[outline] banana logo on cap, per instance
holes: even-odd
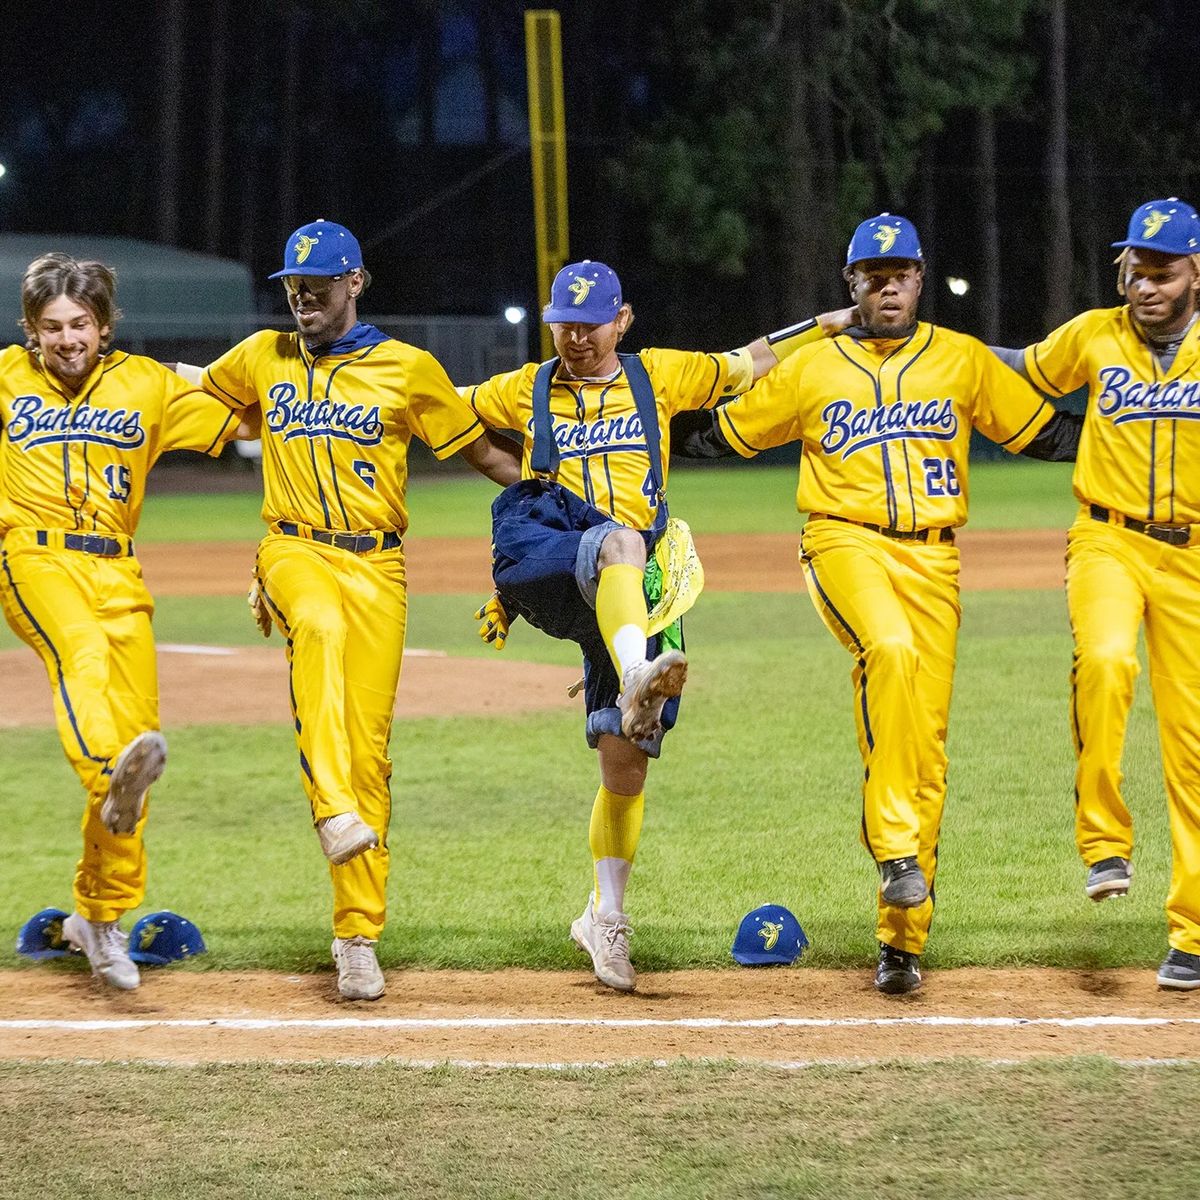
[[[881,253],[888,253],[894,245],[900,231],[900,227],[892,225],[880,225],[871,236],[879,243]]]
[[[307,235],[300,235],[295,247],[297,264],[303,264],[309,256],[314,247],[318,244],[318,240]]]
[[[140,934],[139,941],[139,950],[144,951],[149,950],[157,936],[164,931],[165,926],[157,923],[148,922]]]
[[[576,306],[582,305],[585,301],[590,291],[595,284],[595,280],[589,280],[577,275],[574,282],[570,285],[568,289],[575,297],[572,303]]]
[[[1143,219],[1143,237],[1148,238],[1154,237],[1170,219],[1170,215],[1153,208]]]
[[[758,931],[758,936],[764,939],[764,950],[772,950],[776,946],[779,936],[784,926],[780,923],[768,922],[764,921]]]

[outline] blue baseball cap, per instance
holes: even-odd
[[[901,216],[896,216],[886,212],[859,223],[848,245],[846,265],[851,266],[858,262],[870,259],[906,259],[923,263],[924,257],[917,231],[913,223]]]
[[[271,280],[290,275],[335,276],[364,266],[360,245],[352,233],[342,225],[321,219],[298,228],[289,238],[285,247],[283,269],[270,275]]]
[[[142,917],[132,928],[129,939],[130,957],[136,962],[153,965],[163,965],[205,952],[206,946],[198,928],[187,919],[169,911],[159,911]]]
[[[63,909],[47,908],[38,912],[23,924],[18,934],[15,951],[24,956],[36,960],[63,957],[72,951],[70,944],[64,940],[62,926],[68,914]]]
[[[1126,239],[1112,243],[1113,248],[1145,248],[1171,255],[1188,255],[1200,253],[1200,216],[1192,206],[1174,196],[1166,199],[1147,202],[1138,207],[1131,216]]]
[[[790,964],[795,961],[810,943],[796,917],[784,906],[773,904],[766,904],[753,910],[742,919],[732,946],[732,958],[744,965]]]
[[[553,280],[550,302],[541,315],[543,323],[576,323],[602,325],[614,320],[623,303],[620,282],[615,272],[605,264],[590,259],[563,267]]]

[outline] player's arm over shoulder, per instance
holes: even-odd
[[[257,433],[240,434],[248,410],[236,410],[227,403],[198,385],[197,378],[200,369],[184,364],[164,364],[139,356],[139,367],[147,379],[148,386],[155,389],[161,398],[161,415],[160,451],[190,449],[216,457],[228,442],[239,436],[255,437]]]
[[[459,388],[460,392],[484,425],[492,429],[508,429],[520,431],[522,427],[521,405],[531,406],[534,379],[540,364],[530,363],[514,370],[497,374],[477,384]]]
[[[1096,338],[1121,326],[1125,309],[1120,307],[1085,311],[1061,325],[1040,341],[1024,348],[1024,370],[1035,387],[1053,397],[1063,396],[1086,383],[1089,377],[1089,350]]]
[[[752,457],[763,450],[800,438],[801,414],[806,374],[812,369],[820,370],[820,361],[830,353],[835,353],[833,340],[824,339],[801,347],[746,391],[709,411],[683,414],[672,421],[673,451],[687,458]]]
[[[200,371],[200,386],[230,407],[238,409],[259,403],[257,373],[264,364],[276,363],[296,353],[295,335],[275,330],[260,330],[242,340]]]

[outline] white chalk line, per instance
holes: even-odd
[[[159,1069],[187,1069],[257,1067],[315,1067],[372,1068],[387,1065],[426,1072],[441,1069],[563,1072],[624,1069],[690,1067],[746,1068],[797,1071],[817,1069],[856,1069],[913,1065],[913,1058],[874,1058],[858,1057],[781,1060],[737,1058],[620,1059],[560,1062],[464,1059],[414,1059],[388,1055],[330,1058],[270,1058],[252,1057],[217,1059],[122,1058],[118,1059],[78,1058],[34,1058],[0,1059],[0,1066],[29,1067],[64,1066],[89,1068],[144,1067]],[[1200,1069],[1200,1060],[1181,1058],[1119,1058],[1102,1055],[1110,1064],[1127,1069],[1182,1068]],[[1042,1057],[969,1060],[983,1066],[1000,1070],[1062,1061],[1062,1057]],[[933,1065],[950,1060],[921,1056],[919,1065]],[[963,1055],[955,1055],[954,1062],[962,1062]]]
[[[510,1017],[461,1017],[427,1018],[377,1017],[284,1018],[147,1018],[61,1019],[1,1019],[0,1030],[86,1032],[152,1029],[289,1030],[436,1030],[545,1028],[645,1029],[652,1028],[700,1029],[850,1028],[869,1027],[1006,1028],[1053,1027],[1057,1028],[1152,1027],[1179,1025],[1200,1025],[1200,1017],[1138,1017],[1119,1015],[1101,1015],[1086,1017],[974,1017],[939,1015],[878,1018],[858,1017],[827,1018],[785,1017],[738,1019],[711,1017],[656,1018]]]

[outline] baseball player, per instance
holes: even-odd
[[[1195,648],[1200,642],[1200,323],[1196,322],[1200,283],[1200,218],[1191,206],[1173,197],[1145,203],[1135,210],[1119,248],[1117,287],[1126,304],[1082,313],[1024,351],[997,351],[1050,397],[1087,386],[1088,402],[1073,487],[1082,507],[1068,534],[1067,597],[1075,644],[1070,712],[1076,753],[1076,842],[1087,870],[1085,893],[1095,901],[1127,894],[1132,877],[1133,821],[1121,795],[1121,758],[1138,663],[1135,644],[1143,620],[1161,745],[1172,841],[1173,871],[1166,904],[1169,948],[1156,979],[1164,989],[1200,989],[1200,671]]]
[[[109,349],[117,319],[114,272],[102,264],[49,253],[30,264],[22,281],[23,321],[28,343],[0,350],[0,599],[9,626],[42,657],[49,676],[60,740],[88,795],[82,825],[83,849],[74,880],[75,912],[64,920],[64,937],[87,955],[95,975],[116,988],[135,989],[140,981],[118,919],[143,901],[147,871],[143,841],[148,789],[164,770],[167,746],[159,730],[155,651],[151,627],[153,605],[132,547],[150,469],[163,451],[185,447],[216,455],[240,426],[230,410],[153,360]]]
[[[332,952],[343,998],[376,999],[385,988],[375,949],[385,923],[391,764],[388,747],[406,623],[405,559],[407,448],[413,434],[425,441],[440,460],[458,452],[478,470],[503,485],[519,478],[518,458],[511,441],[491,439],[431,354],[393,339],[357,317],[358,301],[370,282],[356,238],[340,224],[321,219],[297,229],[286,242],[281,278],[297,332],[260,331],[241,342],[202,372],[203,385],[236,409],[262,405],[264,519],[270,529],[258,549],[255,571],[257,612],[264,634],[277,624],[286,640],[301,776],[320,843],[330,865],[334,899]]]
[[[921,985],[920,963],[933,913],[938,834],[946,790],[946,735],[960,613],[955,529],[967,520],[968,449],[973,427],[1009,450],[1043,458],[1071,458],[1079,428],[971,337],[916,320],[925,264],[917,232],[906,218],[885,213],[860,223],[849,244],[844,276],[862,317],[860,326],[799,352],[749,392],[729,402],[686,440],[685,453],[709,456],[734,451],[745,457],[799,438],[803,444],[796,506],[809,515],[802,532],[800,560],[813,604],[829,629],[854,657],[855,718],[864,768],[862,838],[879,869],[877,989],[887,994],[911,993]]]
[[[642,826],[648,758],[658,757],[664,733],[674,725],[687,670],[681,631],[674,626],[650,638],[644,577],[648,555],[667,529],[666,485],[670,417],[677,412],[706,408],[747,387],[801,345],[851,324],[854,310],[822,315],[728,353],[689,353],[655,348],[622,357],[616,349],[634,319],[613,269],[587,259],[559,271],[542,318],[551,327],[557,358],[489,379],[468,392],[472,407],[487,427],[523,431],[522,482],[505,490],[493,505],[493,572],[498,594],[481,612],[481,636],[502,646],[510,618],[520,615],[550,635],[578,642],[583,653],[587,743],[598,752],[601,782],[592,809],[589,836],[594,886],[582,914],[571,926],[571,939],[592,958],[596,978],[613,989],[633,990],[637,977],[630,960],[625,893]]]

